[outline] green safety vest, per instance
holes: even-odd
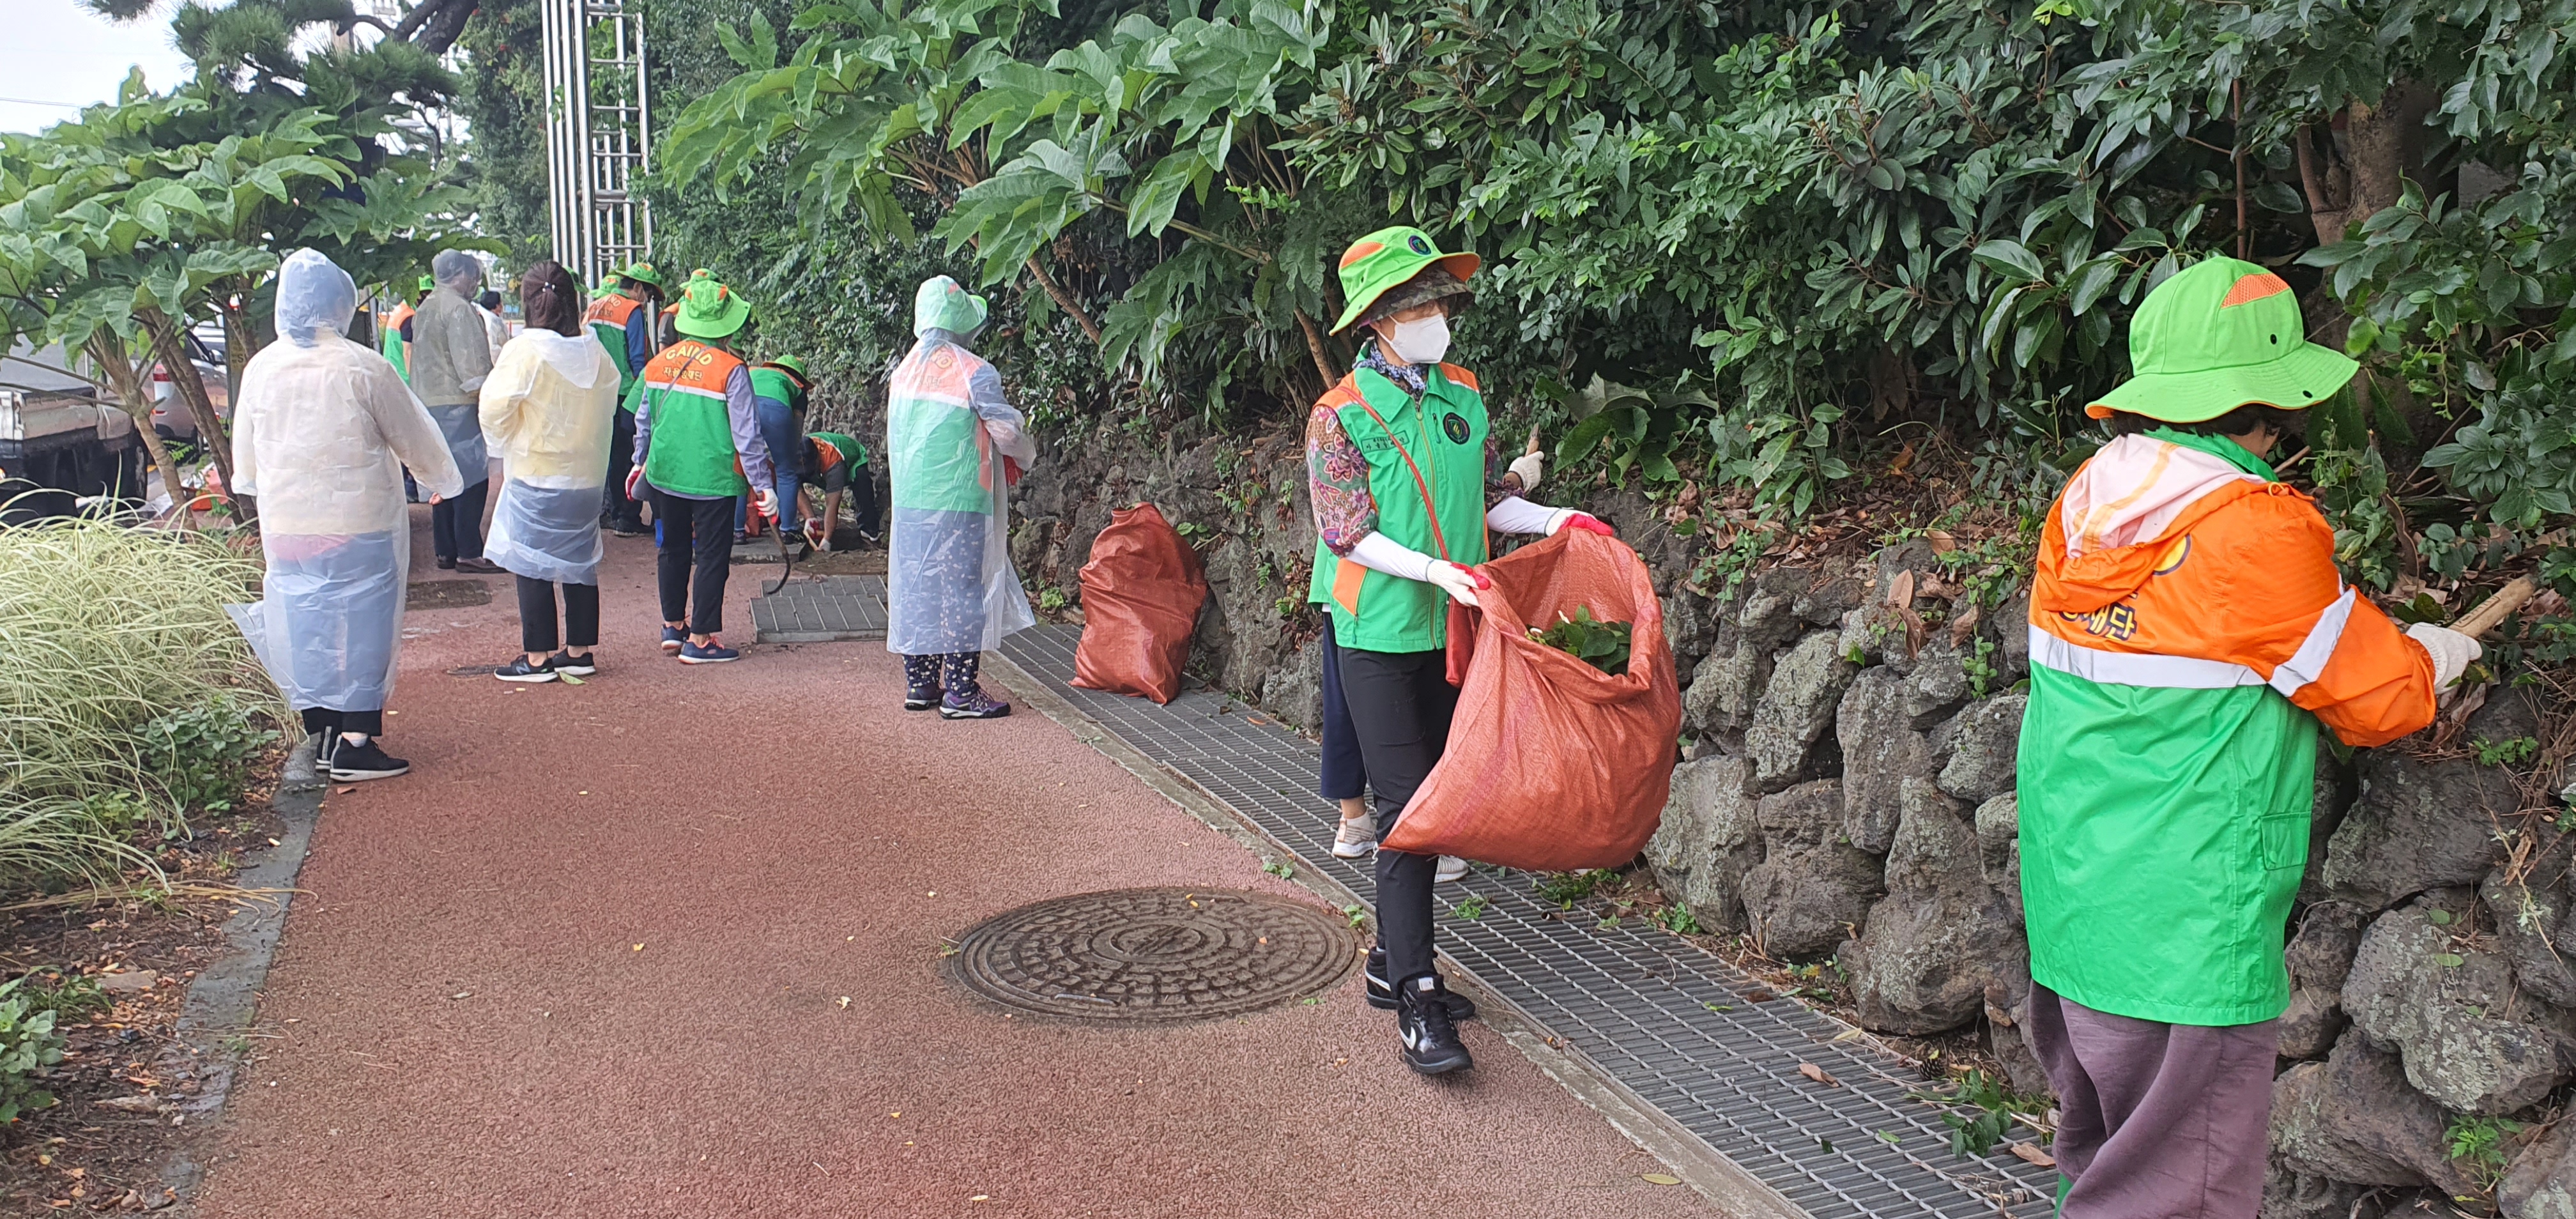
[[[653,487],[684,496],[711,498],[746,495],[749,490],[736,450],[726,392],[731,373],[745,366],[738,357],[691,339],[665,349],[648,363],[641,382],[650,427],[645,478]]]
[[[619,400],[622,407],[631,409],[630,397],[642,370],[630,365],[627,326],[644,302],[613,292],[593,301],[587,309],[585,321],[594,336],[608,352],[619,373]]]
[[[379,336],[382,352],[406,384],[411,380],[407,365],[407,345],[401,333],[400,326],[413,312],[409,305],[402,305],[387,317],[383,333]]]
[[[835,455],[834,460],[822,463],[824,468],[845,461],[853,466],[864,463],[867,459],[866,447],[848,434],[829,432],[811,432],[808,441],[821,444],[832,450]]]
[[[773,365],[760,364],[751,366],[750,375],[754,395],[787,405],[793,414],[802,416],[807,405],[807,391],[787,370]]]
[[[1000,476],[989,438],[972,406],[972,378],[986,363],[959,345],[944,343],[917,350],[900,365],[890,379],[888,417],[889,473],[893,506],[903,509],[993,513]]]
[[[1347,434],[1366,459],[1380,533],[1417,551],[1463,565],[1478,565],[1488,558],[1485,511],[1487,415],[1475,377],[1465,369],[1445,363],[1430,371],[1421,402],[1375,370],[1357,369],[1326,393],[1320,403],[1333,406]],[[1309,600],[1328,602],[1339,647],[1382,652],[1428,652],[1446,646],[1448,594],[1434,584],[1391,576],[1339,558],[1318,539]]]

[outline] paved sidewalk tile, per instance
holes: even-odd
[[[1908,1098],[1927,1084],[1911,1071],[1842,1024],[1788,998],[1748,999],[1768,989],[1714,956],[1653,928],[1595,926],[1593,917],[1572,919],[1535,896],[1529,876],[1480,869],[1464,881],[1439,888],[1441,948],[1455,963],[1633,1092],[1818,1219],[1902,1216],[2033,1219],[2051,1213],[2055,1175],[1997,1150],[1983,1161],[1954,1158],[1940,1109]],[[1229,806],[1282,849],[1366,900],[1374,885],[1369,863],[1330,857],[1335,807],[1315,794],[1318,749],[1274,718],[1217,693],[1194,688],[1167,706],[1069,685],[1079,627],[1043,625],[1007,638],[1001,651],[1120,738]],[[1823,1088],[1799,1074],[1802,1061],[1822,1066],[1845,1086]],[[1483,903],[1477,918],[1460,917],[1457,908],[1472,896]]]

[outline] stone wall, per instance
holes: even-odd
[[[1665,889],[1707,928],[1748,932],[1775,958],[1833,957],[1847,973],[1861,1024],[1876,1032],[1917,1035],[1977,1029],[2023,1091],[2046,1089],[2023,1033],[2030,974],[2019,905],[2015,764],[2027,661],[2019,599],[1954,634],[1938,621],[1959,616],[1928,546],[1910,542],[1855,565],[1766,571],[1729,603],[1714,608],[1710,649],[1685,688],[1687,727],[1697,738],[1648,857]],[[2357,752],[2348,764],[2321,748],[2309,863],[2287,953],[2295,997],[2281,1024],[2266,1216],[2335,1219],[2393,1211],[2413,1189],[2476,1195],[2509,1166],[2496,1192],[2505,1215],[2576,1219],[2576,1142],[2547,1122],[2576,1070],[2576,972],[2553,945],[2576,942],[2576,885],[2553,827],[2532,850],[2527,883],[2509,883],[2501,835],[2523,800],[2510,772],[2465,758],[2429,762],[2398,746]],[[2516,694],[2498,689],[2463,736],[2498,741],[2539,735],[2534,710]],[[2451,1158],[2451,1132],[2487,1118],[2522,1119],[2485,1165]],[[1920,595],[1905,607],[1929,624],[1915,649],[1889,595],[1908,571]]]
[[[1969,616],[1928,543],[1906,542],[1863,560],[1762,570],[1714,601],[1683,585],[1695,554],[1636,493],[1542,485],[1537,499],[1585,506],[1641,548],[1657,585],[1684,680],[1688,754],[1647,857],[1662,885],[1708,929],[1749,933],[1777,958],[1835,958],[1849,975],[1860,1022],[1902,1036],[1976,1029],[2024,1092],[2046,1087],[2022,1034],[2030,979],[2019,902],[2015,765],[2028,655],[2021,596]],[[2272,1219],[2357,1219],[2411,1204],[2410,1191],[2495,1192],[2505,1215],[2576,1219],[2576,1123],[2542,1126],[2576,1071],[2576,970],[2555,945],[2576,942],[2576,881],[2555,838],[2533,850],[2526,884],[2508,883],[2498,831],[2521,801],[2509,772],[2466,759],[2425,761],[2401,747],[2319,757],[2310,859],[2288,952],[2295,997],[2282,1025],[2265,1214]],[[1053,446],[1016,496],[1012,552],[1030,587],[1068,590],[1111,509],[1147,499],[1196,529],[1213,591],[1192,649],[1197,674],[1311,728],[1319,696],[1315,616],[1302,605],[1313,544],[1299,432],[1286,427],[1252,438],[1103,430],[1075,445]],[[2498,1116],[2528,1122],[2484,1168],[2449,1157],[2454,1128]],[[2463,739],[2537,736],[2536,715],[2519,697],[2499,689]],[[1888,598],[1903,583],[1915,593],[1901,611]]]

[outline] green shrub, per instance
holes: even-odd
[[[252,597],[259,571],[257,559],[222,536],[125,528],[95,519],[0,530],[0,891],[40,884],[106,881],[125,868],[150,867],[150,858],[127,841],[139,829],[179,830],[190,803],[237,799],[248,755],[256,753],[264,725],[283,722],[286,712],[223,605]]]
[[[250,711],[228,693],[219,693],[200,704],[166,713],[146,723],[137,734],[146,773],[182,810],[227,811],[240,796],[251,775],[252,764],[280,734],[259,726]]]
[[[51,1094],[36,1086],[36,1081],[62,1060],[66,1039],[56,1029],[57,1012],[40,1007],[28,996],[15,994],[24,978],[0,985],[0,1122],[14,1121],[24,1112],[48,1108],[57,1102]]]

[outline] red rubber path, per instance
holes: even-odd
[[[505,662],[518,642],[509,578],[493,576],[490,606],[412,611],[387,743],[415,772],[330,795],[266,991],[254,1054],[212,1144],[200,1216],[248,1219],[384,1216],[1658,1216],[1707,1213],[1695,1193],[1641,1179],[1664,1170],[1480,1023],[1467,1026],[1480,1068],[1465,1079],[1422,1081],[1399,1063],[1389,1016],[1364,1007],[1358,973],[1324,999],[1212,1024],[1136,1030],[1033,1024],[971,1001],[939,975],[941,940],[998,910],[1065,893],[1153,884],[1252,888],[1315,900],[1029,707],[1000,722],[954,723],[899,710],[900,664],[877,643],[754,647],[736,664],[685,668],[656,652],[649,539],[610,540],[601,672],[585,684],[519,687],[446,669]],[[749,638],[747,599],[774,568],[736,568],[727,615],[735,638]],[[415,509],[416,579],[447,578],[428,564],[425,509]]]

